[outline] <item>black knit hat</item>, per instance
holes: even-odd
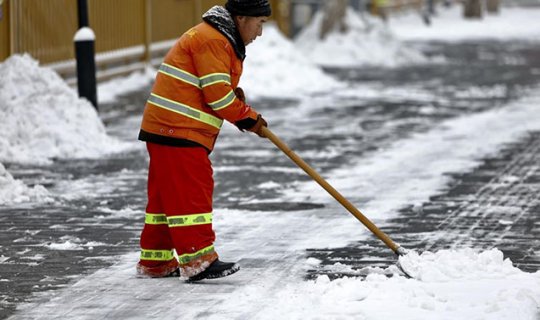
[[[228,0],[224,7],[234,16],[249,16],[253,17],[270,16],[271,14],[271,8],[270,4],[268,0]]]

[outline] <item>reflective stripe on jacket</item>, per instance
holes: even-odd
[[[237,56],[229,41],[217,30],[207,23],[203,22],[184,33],[167,54],[158,72],[152,92],[146,104],[142,121],[141,130],[144,134],[142,140],[159,143],[154,137],[162,137],[170,141],[175,139],[192,141],[212,150],[224,119],[232,123],[248,118],[257,119],[257,113],[248,105],[236,98],[234,90],[238,85],[242,71],[242,62]]]

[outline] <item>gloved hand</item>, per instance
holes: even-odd
[[[246,98],[243,89],[241,87],[237,87],[234,91],[235,94],[238,99],[245,103],[246,103]]]
[[[265,136],[262,131],[261,128],[263,127],[267,127],[268,125],[267,123],[259,113],[256,123],[252,126],[254,127],[249,128],[248,130],[257,134],[259,137],[264,138],[265,138]]]
[[[267,122],[263,119],[261,115],[259,114],[256,119],[250,118],[243,119],[234,123],[241,131],[247,130],[255,133],[261,137],[265,137],[262,133],[261,128],[264,127],[262,126],[267,127]]]

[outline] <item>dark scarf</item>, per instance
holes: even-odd
[[[242,61],[246,58],[245,50],[245,46],[238,30],[230,13],[224,7],[220,6],[215,6],[202,15],[203,20],[208,23],[216,29],[227,38],[233,47],[238,58]]]

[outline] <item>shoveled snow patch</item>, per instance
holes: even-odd
[[[282,98],[296,98],[317,92],[324,92],[345,86],[343,84],[323,72],[318,66],[306,59],[304,55],[294,46],[292,42],[283,36],[275,24],[270,23],[264,27],[263,35],[246,48],[247,56],[244,62],[244,69],[240,85],[244,88],[248,99],[265,97]]]
[[[45,163],[50,163],[53,158],[92,158],[124,149],[128,146],[106,135],[105,128],[93,106],[87,101],[78,97],[75,91],[71,88],[51,69],[40,67],[37,62],[28,55],[13,55],[0,65],[0,119],[2,119],[2,129],[0,133],[0,162]]]
[[[526,273],[512,266],[512,262],[504,258],[502,252],[496,249],[475,253],[471,248],[430,253],[407,255],[403,262],[413,263],[418,266],[415,280],[397,276],[389,278],[380,274],[371,274],[364,278],[343,278],[332,281],[326,276],[321,276],[314,281],[298,284],[290,284],[278,293],[272,295],[273,299],[269,304],[280,308],[268,308],[260,312],[260,319],[274,319],[283,317],[292,319],[307,318],[325,318],[330,317],[364,319],[392,319],[398,315],[400,319],[536,319],[540,305],[540,272]],[[240,300],[250,298],[242,296]]]
[[[488,274],[490,278],[505,277],[512,274],[522,273],[521,271],[513,266],[509,259],[504,259],[503,254],[500,250],[493,249],[478,253],[471,249],[465,249],[461,250],[442,250],[434,253],[429,251],[424,252],[420,254],[418,252],[412,251],[403,256],[399,256],[399,261],[404,270],[415,279],[428,282],[433,281],[451,281],[454,279],[467,279],[474,280],[483,278]]]
[[[2,163],[0,163],[0,205],[4,205],[10,203],[20,203],[32,201],[43,202],[48,202],[53,200],[48,191],[44,187],[39,185],[32,187],[26,186],[22,181],[14,179],[12,175],[7,171]]]
[[[425,63],[431,61],[419,51],[409,47],[394,36],[393,32],[383,23],[379,20],[366,16],[362,18],[353,9],[349,8],[346,12],[346,23],[348,30],[342,33],[337,30],[330,32],[322,41],[319,36],[323,18],[322,12],[317,12],[312,21],[296,38],[295,43],[308,59],[319,65],[337,67],[347,67],[365,65],[393,67],[416,63]]]

